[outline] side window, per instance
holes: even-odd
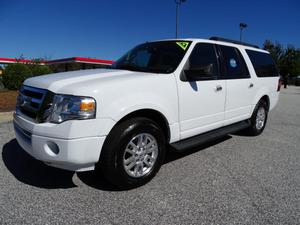
[[[213,44],[203,43],[198,43],[194,48],[189,58],[188,62],[188,66],[185,71],[186,71],[194,77],[196,77],[195,81],[196,80],[198,80],[215,79],[217,76],[219,71],[218,70],[218,64],[214,45]],[[199,79],[196,78],[198,77]]]
[[[223,65],[223,70],[221,76],[221,78],[226,79],[235,79],[246,78],[250,78],[250,75],[247,67],[243,57],[238,49],[233,47],[219,45],[219,48],[221,52]]]
[[[250,59],[255,70],[257,76],[260,77],[266,77],[279,76],[279,73],[273,60],[270,54],[255,51],[251,50],[246,50],[247,53]]]

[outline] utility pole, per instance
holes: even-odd
[[[248,27],[249,26],[245,23],[240,23],[239,27],[240,25],[240,41],[242,41],[242,33],[243,29]]]
[[[174,0],[176,5],[176,31],[175,36],[177,40],[178,36],[178,32],[179,18],[179,14],[178,16],[179,12],[179,6],[183,3],[187,1],[185,0]]]

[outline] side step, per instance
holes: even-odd
[[[177,151],[183,151],[187,149],[193,148],[210,141],[217,139],[230,133],[233,133],[241,130],[246,128],[250,126],[250,122],[247,120],[230,125],[220,128],[189,138],[173,143],[170,145]]]

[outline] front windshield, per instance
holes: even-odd
[[[117,69],[123,69],[127,70],[147,72],[162,73],[171,73],[175,71],[184,56],[190,45],[190,41],[171,41],[151,42],[142,44],[137,46],[131,50],[123,56],[112,65],[112,68]]]

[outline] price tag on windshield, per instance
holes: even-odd
[[[189,44],[189,42],[177,42],[175,43],[185,51],[187,48]]]

